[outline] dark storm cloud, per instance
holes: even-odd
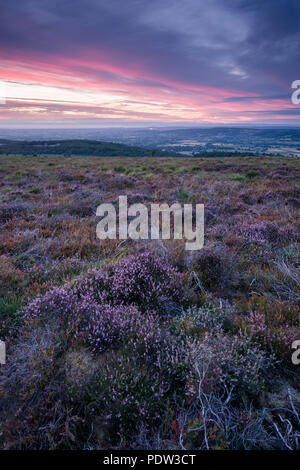
[[[11,0],[7,2],[1,0],[0,11],[0,44],[2,58],[23,61],[27,59],[54,62],[59,59],[84,57],[91,61],[90,68],[73,65],[74,70],[96,77],[107,72],[93,68],[93,64],[107,62],[124,70],[137,70],[138,80],[143,80],[145,84],[177,82],[190,87],[205,86],[216,87],[240,92],[268,96],[288,93],[292,81],[300,78],[300,2],[295,0],[204,0],[121,0],[29,0],[25,1]],[[114,73],[109,79],[114,80]]]

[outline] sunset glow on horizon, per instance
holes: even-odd
[[[118,0],[86,1],[84,9],[79,1],[53,2],[32,0],[21,4],[13,1],[1,6],[0,26],[0,81],[4,82],[6,90],[5,102],[0,105],[0,127],[81,126],[191,124],[271,124],[300,125],[300,108],[291,103],[291,82],[299,77],[300,37],[299,28],[300,8],[296,2],[289,2],[292,8],[286,9],[284,1],[265,2],[264,6],[255,1],[245,9],[246,1],[230,2],[225,11],[221,1],[213,0],[201,2],[190,0],[183,4],[177,0],[161,2],[157,0],[150,2],[131,0],[125,3]]]

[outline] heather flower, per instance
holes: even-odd
[[[99,301],[109,302],[115,305],[120,304],[135,304],[143,308],[153,308],[158,306],[160,297],[169,298],[175,301],[183,301],[183,287],[182,285],[183,277],[176,268],[172,267],[165,258],[161,258],[149,252],[140,254],[132,255],[107,268],[102,272],[94,270],[76,284],[75,289],[80,295],[88,293]]]
[[[131,351],[138,349],[138,344],[143,342],[147,353],[149,355],[148,345],[158,340],[154,336],[158,334],[160,330],[155,316],[150,314],[144,315],[134,306],[116,306],[90,303],[90,297],[82,300],[76,311],[76,317],[78,318],[77,325],[75,320],[71,317],[69,326],[75,333],[75,337],[81,337],[85,343],[89,345],[93,353],[101,353],[110,348],[125,342],[130,346]]]
[[[93,215],[95,215],[95,211],[93,209],[92,205],[87,202],[81,201],[75,201],[68,206],[68,212],[72,215],[77,216],[82,218],[85,217],[89,217]]]
[[[164,260],[147,253],[135,256],[131,256],[108,268],[102,272],[94,270],[73,284],[69,284],[64,287],[55,287],[43,295],[37,296],[23,311],[25,319],[43,318],[44,322],[52,318],[58,318],[67,335],[70,340],[82,342],[88,346],[93,354],[98,354],[115,347],[127,348],[130,353],[136,352],[138,359],[162,367],[162,362],[170,375],[176,367],[174,359],[178,351],[174,352],[174,343],[170,334],[159,322],[159,318],[154,312],[150,313],[149,308],[159,305],[159,301],[163,294],[176,300],[180,298],[181,289],[179,281],[182,276]],[[143,313],[139,310],[138,305],[143,309]]]
[[[280,359],[286,359],[290,360],[291,348],[293,341],[299,338],[300,332],[300,328],[296,326],[290,325],[286,322],[282,322],[279,324],[275,320],[272,324],[272,319],[268,319],[267,315],[262,312],[258,312],[252,311],[247,317],[245,321],[244,329],[247,335],[253,340],[262,345],[267,350],[276,355]]]
[[[264,221],[259,221],[254,223],[244,222],[238,229],[239,233],[243,236],[251,241],[257,242],[268,243],[272,243],[288,241],[297,240],[299,236],[291,225],[288,225],[284,227],[279,227],[276,223],[271,221],[266,220]]]
[[[93,404],[93,415],[96,413],[101,416],[105,417],[105,422],[113,424],[116,433],[120,432],[124,433],[128,436],[134,435],[142,424],[148,427],[160,424],[161,416],[164,410],[164,405],[169,393],[169,386],[160,375],[158,372],[154,373],[147,367],[140,365],[138,366],[128,355],[120,354],[110,354],[106,360],[98,374],[97,373],[88,388],[87,395],[87,400]]]
[[[188,395],[194,396],[197,392],[197,380],[199,379],[198,372],[200,367],[206,369],[205,383],[202,386],[208,390],[221,389],[226,385],[233,388],[237,394],[244,391],[252,393],[258,393],[264,387],[264,372],[274,363],[274,359],[268,355],[255,343],[250,340],[252,339],[238,333],[232,336],[226,335],[221,331],[217,332],[207,333],[202,341],[194,340],[189,342],[189,362],[191,363],[193,370],[190,381],[187,386]]]
[[[222,329],[225,323],[229,320],[228,316],[228,312],[224,309],[223,310],[212,305],[205,305],[201,307],[193,306],[184,311],[182,315],[174,320],[174,324],[178,329],[182,330],[189,335],[196,336],[206,331],[218,331]]]
[[[0,204],[0,222],[4,223],[11,219],[13,217],[17,215],[19,216],[23,214],[24,216],[24,212],[28,209],[27,205],[23,204],[12,203],[10,204]]]
[[[78,298],[76,294],[70,287],[67,286],[63,287],[54,287],[43,295],[39,295],[28,304],[23,310],[24,318],[29,319],[40,317],[45,319],[53,317],[65,319],[72,314],[78,300]]]
[[[0,368],[0,420],[3,425],[0,447],[10,449],[146,448],[150,449],[187,448],[276,448],[297,446],[299,397],[294,385],[299,374],[291,359],[293,339],[299,339],[298,278],[298,234],[297,215],[299,190],[295,179],[300,170],[286,161],[277,170],[291,180],[272,181],[269,177],[275,174],[275,163],[270,160],[262,167],[258,158],[255,168],[264,178],[248,178],[247,185],[229,180],[255,176],[251,161],[235,159],[221,163],[204,160],[198,163],[199,175],[194,172],[192,161],[167,163],[163,161],[105,162],[106,168],[90,160],[86,168],[70,160],[29,161],[30,172],[12,167],[22,165],[22,159],[10,160],[1,168],[0,217],[3,227],[0,238],[0,335],[7,345],[7,364]],[[101,201],[115,203],[121,194],[126,194],[130,203],[152,201],[173,203],[176,199],[177,187],[183,187],[184,179],[194,202],[205,203],[206,245],[202,250],[186,253],[182,239],[156,244],[157,252],[140,252],[152,244],[143,241],[120,243],[116,240],[97,241],[92,216]],[[217,302],[210,290],[231,300]],[[119,261],[129,251],[135,253]],[[294,397],[291,403],[289,387]],[[262,394],[259,400],[252,396]]]
[[[137,256],[133,255],[121,261],[115,266],[112,285],[113,295],[127,303],[135,303],[150,304],[162,296],[169,297],[175,300],[181,300],[182,296],[182,287],[181,289],[182,275],[168,263],[166,259],[156,256],[151,253],[144,253]]]

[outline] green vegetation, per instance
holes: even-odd
[[[143,156],[150,157],[154,153],[144,148],[114,143],[89,140],[74,140],[40,141],[15,141],[0,139],[0,155],[46,156],[52,155],[75,156],[128,156],[132,157]],[[177,156],[174,152],[155,151],[155,157],[172,156]]]
[[[300,368],[291,361],[291,342],[300,339],[299,308],[300,296],[299,203],[300,160],[295,158],[271,157],[152,158],[31,156],[1,157],[0,216],[0,338],[7,342],[7,364],[0,369],[1,398],[0,403],[0,448],[5,449],[232,449],[299,449]],[[99,240],[96,236],[96,208],[102,201],[115,203],[125,193],[129,203],[203,203],[205,210],[205,245],[197,252],[186,252],[184,240]]]

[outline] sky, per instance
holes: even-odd
[[[291,82],[300,79],[300,0],[25,0],[0,0],[0,127],[79,127],[173,125],[229,125],[233,124],[300,125],[300,107],[291,103]]]

